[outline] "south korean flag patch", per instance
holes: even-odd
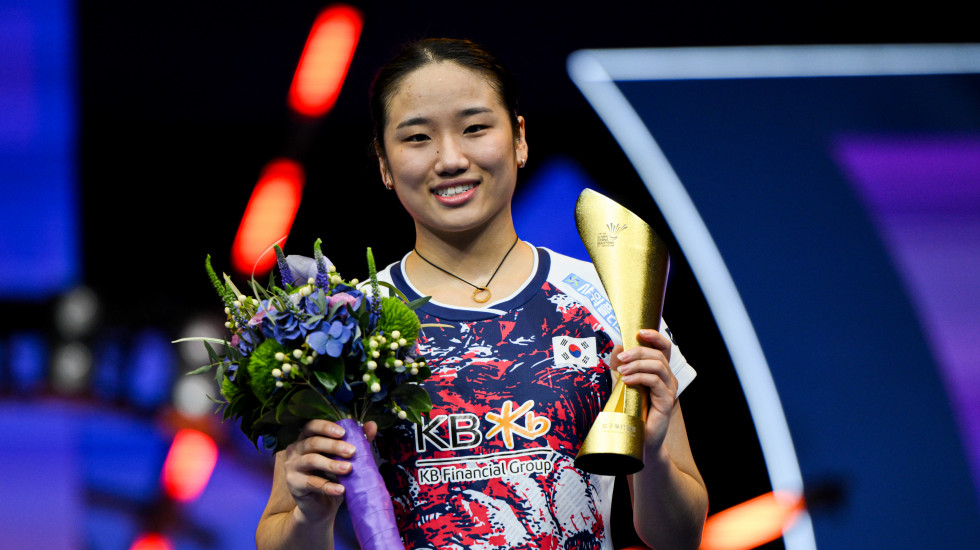
[[[599,362],[595,337],[581,338],[576,338],[565,336],[553,337],[553,351],[556,366],[567,365],[572,365],[591,368],[597,366]]]

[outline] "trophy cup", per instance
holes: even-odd
[[[578,231],[602,282],[617,318],[625,349],[641,345],[635,337],[640,328],[659,329],[669,264],[668,250],[662,240],[643,220],[619,204],[587,188],[578,198],[575,214]],[[613,389],[609,400],[597,417],[575,459],[575,466],[583,471],[603,475],[632,474],[643,468],[643,446],[648,403],[646,387],[629,387],[619,380]]]

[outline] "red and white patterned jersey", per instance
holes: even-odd
[[[432,369],[432,376],[424,382],[434,407],[420,426],[405,422],[379,436],[378,447],[382,460],[381,469],[394,501],[399,528],[408,549],[610,549],[609,515],[614,477],[587,474],[573,467],[574,457],[611,391],[611,377],[607,362],[614,344],[622,342],[615,317],[593,265],[538,247],[533,274],[516,293],[481,308],[462,308],[431,301],[418,311],[422,323],[441,323],[450,327],[424,328],[418,342]],[[379,278],[392,283],[411,300],[420,296],[404,275],[404,259],[379,274]],[[695,374],[675,345],[671,354],[671,366],[683,390]]]

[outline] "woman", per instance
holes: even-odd
[[[623,353],[615,320],[601,312],[605,298],[591,265],[521,242],[515,232],[510,207],[518,172],[528,160],[524,120],[516,111],[516,87],[511,76],[492,55],[468,41],[436,39],[412,43],[378,73],[372,89],[372,110],[381,177],[415,221],[416,247],[380,275],[411,297],[433,296],[419,312],[423,322],[446,326],[426,329],[419,343],[434,373],[425,384],[435,405],[424,425],[400,425],[378,438],[382,469],[394,500],[399,527],[408,548],[611,548],[609,507],[613,478],[587,474],[574,468],[573,457],[610,392],[613,375],[649,389],[650,405],[646,427],[643,470],[630,477],[635,529],[651,548],[697,548],[707,506],[706,490],[693,459],[676,395],[694,372],[664,334],[654,330],[639,331],[641,345]],[[331,459],[353,451],[339,439],[341,429],[329,421],[311,421],[298,441],[277,456],[272,493],[256,533],[259,548],[332,548],[333,522],[344,492],[333,476],[347,473],[348,463]],[[370,423],[364,430],[373,438],[377,429]]]

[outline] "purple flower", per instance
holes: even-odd
[[[262,331],[266,338],[274,338],[277,342],[282,343],[300,339],[302,335],[300,328],[300,321],[290,312],[278,312],[270,311],[262,321]]]
[[[343,347],[350,339],[353,333],[353,319],[346,323],[340,320],[336,320],[329,324],[323,323],[318,331],[310,332],[307,338],[307,342],[318,354],[325,354],[332,357],[340,357],[343,351]]]

